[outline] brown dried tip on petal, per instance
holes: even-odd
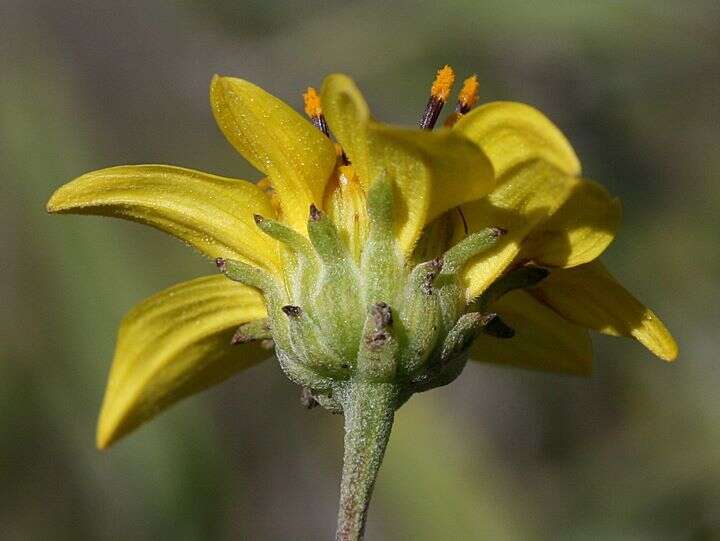
[[[319,404],[313,395],[311,390],[309,388],[303,387],[301,391],[301,395],[300,399],[302,406],[308,409],[312,409],[319,405]]]
[[[382,331],[374,331],[365,337],[365,342],[368,347],[373,350],[377,350],[386,344],[389,340],[389,336],[386,332]]]
[[[236,331],[230,341],[231,345],[235,345],[244,344],[252,341],[252,338],[243,333],[242,326],[236,330]]]
[[[215,263],[218,268],[223,272],[225,272],[226,268],[226,263],[225,259],[219,257],[215,259]]]
[[[450,66],[446,65],[438,71],[435,79],[431,87],[431,95],[419,123],[420,129],[432,129],[437,121],[442,108],[446,102],[452,89],[454,83],[455,75],[453,70]]]
[[[497,318],[499,316],[495,313],[490,312],[492,313],[488,313],[482,314],[479,320],[480,325],[484,327],[493,320]]]
[[[320,220],[322,216],[322,212],[318,209],[314,203],[313,202],[310,206],[310,220],[314,221],[315,222]]]
[[[456,109],[456,113],[465,114],[477,103],[478,99],[479,82],[477,76],[473,74],[465,80],[459,94]]]
[[[257,225],[259,225],[265,221],[264,217],[258,214],[254,214],[253,217],[254,220]]]
[[[442,258],[438,257],[428,262],[429,264],[429,271],[425,278],[425,279],[421,286],[422,291],[427,295],[431,295],[433,292],[433,283],[436,278],[441,271],[443,266],[443,262]]]
[[[301,315],[302,311],[300,307],[292,305],[287,305],[282,307],[282,311],[289,317],[292,318],[297,318]]]
[[[393,323],[392,311],[389,305],[383,302],[380,302],[372,306],[371,313],[376,329],[380,330],[392,325]]]
[[[488,335],[496,338],[505,339],[509,339],[514,337],[515,333],[514,329],[510,327],[496,314],[489,314],[490,317],[487,320],[483,328],[483,332]]]

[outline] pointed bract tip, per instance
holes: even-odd
[[[499,237],[503,236],[508,233],[508,230],[504,228],[498,227],[493,227],[491,228],[493,233],[496,237]]]
[[[505,323],[498,314],[490,314],[490,317],[486,321],[483,328],[484,333],[493,337],[503,339],[509,339],[515,337],[515,330]]]
[[[238,345],[247,343],[251,341],[252,339],[241,331],[241,328],[239,328],[232,337],[230,343],[232,345]]]
[[[300,307],[293,305],[286,305],[281,308],[284,313],[290,318],[297,318],[301,315],[302,311]]]
[[[253,214],[253,218],[257,226],[261,225],[265,220],[264,217],[259,214]]]
[[[375,327],[379,330],[391,326],[393,323],[392,309],[386,302],[378,302],[372,306],[371,313]]]
[[[529,266],[530,277],[534,285],[535,284],[547,278],[550,274],[550,270],[546,268],[537,266]]]
[[[315,222],[320,220],[322,216],[322,213],[317,207],[314,203],[311,203],[310,208],[310,220]]]
[[[216,265],[220,270],[221,272],[225,272],[226,268],[226,261],[224,258],[218,257],[214,260]]]

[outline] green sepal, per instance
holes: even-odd
[[[288,325],[286,319],[282,316],[281,307],[287,302],[283,287],[268,273],[260,269],[236,260],[216,258],[215,263],[224,275],[230,279],[258,289],[262,292],[267,308],[272,337],[277,346],[284,348],[289,348],[288,333]]]
[[[308,368],[316,372],[320,375],[329,377],[335,380],[348,378],[351,366],[328,347],[323,340],[321,331],[302,308],[292,305],[286,305],[281,308],[289,322],[290,340],[290,345],[296,357]]]
[[[293,382],[302,387],[307,387],[315,394],[319,394],[332,393],[333,386],[337,384],[332,378],[320,375],[300,362],[296,357],[290,348],[284,349],[280,348],[276,348],[276,356],[281,368],[287,377]]]
[[[316,256],[312,246],[308,239],[293,229],[277,221],[265,218],[255,213],[254,220],[258,227],[267,235],[283,243],[293,252],[310,260],[315,260]]]
[[[270,274],[256,267],[237,260],[220,258],[216,258],[215,263],[222,273],[232,280],[258,289],[264,293],[269,292],[276,287],[275,281]]]
[[[503,229],[495,227],[488,227],[470,235],[448,250],[443,257],[443,274],[458,273],[467,262],[474,257],[490,249],[506,231]]]
[[[368,196],[368,207],[369,229],[367,242],[362,255],[361,266],[361,275],[364,280],[365,299],[367,304],[373,304],[384,301],[393,301],[401,281],[401,276],[404,269],[404,259],[396,242],[394,234],[394,217],[393,213],[394,199],[392,182],[384,175],[375,180],[370,189]]]
[[[326,214],[321,211],[314,204],[310,206],[310,218],[308,224],[308,232],[311,242],[322,262],[326,265],[345,265],[350,258],[347,246],[342,241],[336,227]]]
[[[289,261],[288,267],[297,269],[291,276],[292,297],[304,301],[304,294],[312,287],[312,283],[319,272],[319,261],[318,256],[308,238],[289,227],[277,221],[265,218],[256,214],[254,218],[257,225],[264,233],[278,241],[286,248],[285,254]]]
[[[420,392],[448,384],[456,379],[462,371],[467,361],[467,353],[471,344],[494,314],[488,315],[473,312],[462,315],[447,335],[440,350],[439,356],[435,359],[434,363],[427,367],[420,375],[413,379],[411,386],[413,392]]]
[[[371,306],[368,312],[363,329],[363,334],[358,353],[356,373],[358,378],[364,381],[379,382],[389,382],[393,381],[397,368],[399,345],[394,329],[393,313],[391,307],[385,303],[381,302]]]
[[[312,204],[310,211],[310,219],[308,223],[308,233],[321,261],[320,271],[311,287],[307,287],[301,302],[309,304],[313,307],[312,319],[322,331],[328,347],[346,362],[354,361],[357,351],[357,344],[361,334],[363,322],[358,316],[362,311],[357,268],[332,221]]]
[[[272,342],[273,337],[270,328],[270,324],[268,318],[251,321],[240,325],[235,332],[231,340],[231,344],[236,345],[254,342],[263,342],[268,341]],[[269,349],[273,346],[271,346],[266,349]],[[264,346],[267,344],[261,344]]]
[[[440,314],[439,301],[433,283],[442,268],[442,259],[435,259],[417,265],[410,274],[404,293],[402,309],[400,313],[404,341],[399,364],[399,368],[404,375],[414,373],[418,368],[422,367],[436,346],[438,338],[437,333],[440,323]]]

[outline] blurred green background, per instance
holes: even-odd
[[[168,237],[139,225],[90,217],[50,217],[43,205],[56,186],[86,171],[124,163],[170,163],[252,180],[259,176],[231,149],[214,125],[206,94],[211,76],[216,72],[249,79],[300,108],[302,91],[331,71],[343,71],[355,77],[379,119],[414,124],[425,104],[428,86],[437,67],[450,62],[461,77],[477,71],[483,100],[508,99],[532,103],[557,122],[575,144],[587,176],[601,181],[625,203],[624,225],[604,258],[628,287],[661,315],[681,344],[680,359],[668,366],[631,341],[600,337],[595,341],[596,369],[592,379],[560,377],[474,364],[452,385],[414,398],[399,413],[367,527],[369,540],[438,539],[720,539],[720,375],[716,355],[720,317],[720,34],[718,1],[532,2],[447,0],[443,2],[235,1],[126,2],[51,0],[0,0],[0,412],[0,536],[4,539],[232,539],[311,540],[332,538],[341,458],[341,418],[300,408],[297,389],[269,362],[177,406],[105,453],[94,450],[94,426],[121,316],[136,302],[171,284],[214,271],[213,266]]]

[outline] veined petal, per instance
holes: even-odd
[[[338,74],[327,77],[323,85],[322,104],[330,128],[351,160],[353,167],[366,191],[374,179],[387,174],[394,182],[398,192],[396,214],[397,235],[406,251],[411,251],[424,226],[446,211],[467,202],[483,198],[494,186],[494,174],[491,164],[478,145],[457,132],[446,129],[434,131],[410,130],[381,125],[370,118],[368,106],[353,81],[345,75]]]
[[[571,145],[559,129],[539,111],[522,103],[498,101],[482,105],[461,118],[454,126],[454,130],[459,131],[481,146],[492,162],[498,181],[502,180],[506,173],[525,161],[541,159],[553,164],[556,168],[568,175],[577,176],[581,171],[580,163]]]
[[[469,263],[462,272],[467,291],[468,300],[478,295],[504,272],[506,268],[514,262],[520,253],[524,239],[532,232],[546,222],[568,198],[579,181],[563,173],[545,161],[537,160],[522,164],[506,175],[505,181],[486,197],[463,206],[463,211],[471,233],[493,225],[507,230],[507,234],[500,239],[495,247]]]
[[[321,205],[326,184],[336,164],[336,154],[334,144],[309,122],[285,103],[255,85],[241,79],[215,76],[211,84],[210,97],[213,113],[220,128],[231,144],[255,167],[270,177],[273,187],[278,195],[282,211],[282,219],[299,231],[305,232],[309,206],[313,203]]]
[[[276,252],[275,243],[256,228],[253,218],[254,212],[270,216],[274,214],[268,197],[256,186],[250,182],[222,177],[179,167],[160,165],[115,166],[85,174],[58,189],[47,204],[47,211],[54,213],[88,214],[117,217],[153,226],[182,240],[211,258],[220,257],[241,259],[276,273],[279,266],[275,257]]]
[[[579,325],[600,331],[605,334],[634,337],[657,356],[667,361],[672,361],[677,357],[678,349],[676,342],[660,319],[617,282],[598,260],[590,263],[569,269],[558,269],[552,272],[549,277],[532,290],[532,294],[565,318]]]
[[[572,267],[586,263],[598,257],[612,241],[621,222],[622,208],[619,199],[611,196],[604,187],[592,181],[575,178],[571,180],[574,185],[564,202],[550,218],[524,240],[520,259],[531,260],[540,265],[562,267]]]
[[[116,350],[97,429],[97,446],[104,448],[181,399],[222,381],[235,373],[271,356],[271,352],[255,344],[231,345],[230,340],[239,324],[267,317],[263,298],[256,290],[239,284],[220,275],[197,279],[174,286],[153,296],[136,306],[123,320],[119,332]]]
[[[525,291],[516,290],[502,297],[491,306],[491,310],[498,313],[507,324],[514,329],[515,335],[511,338],[497,338],[483,334],[478,337],[471,348],[470,359],[478,361],[509,365],[542,371],[566,373],[578,375],[590,375],[592,367],[592,351],[590,337],[586,330],[565,320],[552,310],[540,303]]]

